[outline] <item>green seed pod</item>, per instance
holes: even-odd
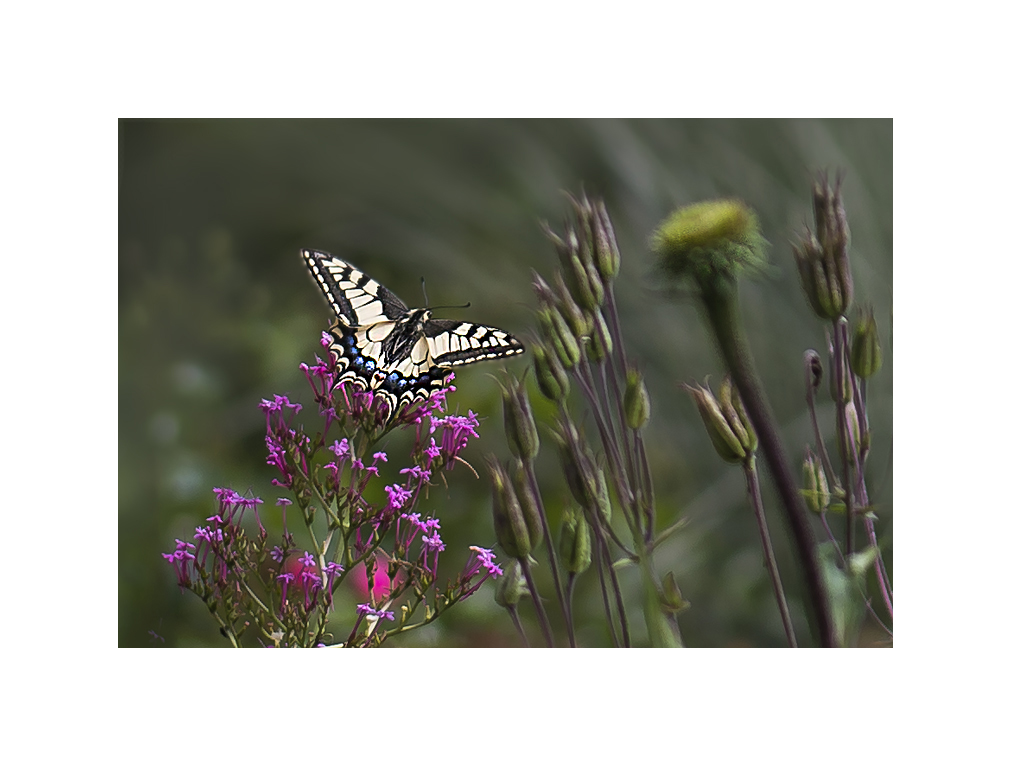
[[[592,204],[593,210],[592,221],[594,245],[595,264],[603,282],[610,282],[617,274],[620,264],[620,255],[614,234],[612,225],[602,201],[598,200]]]
[[[504,566],[503,576],[498,578],[495,591],[495,601],[505,609],[516,605],[522,596],[529,593],[519,561],[513,559]]]
[[[593,496],[596,506],[601,518],[605,524],[609,524],[612,516],[612,511],[609,492],[604,471],[599,465],[596,465],[592,484]]]
[[[802,469],[804,488],[802,493],[809,509],[814,513],[821,514],[827,511],[831,498],[831,493],[826,474],[819,458],[808,449],[805,458]]]
[[[844,419],[846,435],[844,454],[849,464],[854,464],[854,456],[859,455],[863,441],[863,435],[859,417],[855,403],[851,401],[846,404],[844,410]]]
[[[594,363],[599,364],[603,362],[611,353],[613,346],[611,336],[600,312],[599,309],[595,313],[595,319],[592,325],[589,342],[586,349],[587,358]]]
[[[852,299],[853,287],[852,277],[848,257],[848,246],[850,234],[840,192],[842,178],[837,175],[834,184],[830,184],[827,174],[821,174],[815,182],[812,193],[817,235],[825,255],[826,272],[833,287],[834,293],[838,293],[837,303],[840,315],[846,311]]]
[[[543,538],[544,531],[539,510],[539,504],[536,487],[531,484],[525,465],[522,461],[518,461],[513,474],[513,482],[516,496],[522,512],[530,541],[531,549],[536,549]]]
[[[742,445],[748,454],[754,454],[758,445],[757,435],[740,398],[739,392],[733,384],[731,376],[728,374],[722,381],[719,391],[719,399],[722,412]]]
[[[574,575],[580,574],[588,569],[592,560],[592,552],[590,528],[583,512],[578,510],[574,512],[566,507],[563,517],[559,538],[559,556],[565,570]]]
[[[842,364],[842,380],[841,393],[837,378],[837,368],[835,364],[831,364],[828,371],[829,383],[829,390],[833,401],[837,403],[843,403],[850,402],[853,396],[850,373],[849,363]],[[841,317],[838,321],[843,329],[844,333],[848,332],[848,323],[846,317]],[[835,351],[841,355],[841,348]],[[848,359],[844,355],[843,359],[848,362]]]
[[[807,229],[801,234],[801,241],[793,246],[794,253],[803,289],[813,310],[819,317],[833,321],[845,314],[852,300],[853,284],[848,255],[849,230],[839,191],[841,182],[838,178],[833,186],[829,184],[827,176],[823,174],[815,182],[812,193],[816,224],[814,233]]]
[[[850,351],[850,361],[854,373],[862,379],[868,379],[882,367],[882,352],[873,312],[869,310],[859,314],[857,320]]]
[[[697,407],[711,441],[719,456],[730,463],[741,463],[747,456],[747,452],[734,430],[728,422],[717,400],[709,389],[705,387],[693,387],[683,383],[682,388],[690,394]]]
[[[592,232],[587,225],[585,233],[577,221],[578,230],[571,223],[567,223],[564,237],[551,236],[552,240],[555,244],[566,283],[577,303],[587,312],[591,312],[601,304],[603,297],[603,287],[592,261],[592,254],[587,251],[593,246]],[[589,265],[586,259],[589,255]]]
[[[539,343],[533,343],[532,348],[534,362],[535,376],[541,393],[549,400],[557,404],[562,402],[568,394],[569,388],[568,376],[552,350],[546,348]]]
[[[492,456],[488,460],[493,490],[492,499],[493,525],[497,540],[506,554],[513,558],[524,558],[530,553],[532,546],[522,510],[516,497],[514,488],[506,473],[496,458]]]
[[[578,339],[588,335],[591,328],[590,322],[585,312],[576,302],[566,285],[560,271],[557,270],[555,280],[556,287],[554,295],[558,308],[573,334]]]
[[[577,251],[570,251],[567,264],[563,262],[563,268],[568,279],[568,284],[577,303],[586,311],[591,313],[599,307],[603,300],[603,286],[594,266],[591,263],[588,267],[580,258]]]
[[[623,400],[623,405],[626,421],[633,430],[639,430],[648,422],[650,415],[650,400],[646,390],[641,372],[636,369],[628,369],[626,384]]]
[[[503,409],[505,430],[509,449],[515,457],[528,460],[537,456],[539,449],[539,439],[525,386],[513,376],[508,376],[503,392]]]
[[[579,343],[557,308],[549,307],[538,311],[537,317],[543,337],[551,343],[562,366],[566,369],[571,369],[579,362],[581,353]]]
[[[562,424],[562,433],[553,433],[564,475],[572,496],[581,507],[588,508],[595,493],[592,483],[595,477],[591,473],[590,463],[582,448],[580,435],[571,424]]]

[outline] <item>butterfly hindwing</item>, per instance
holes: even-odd
[[[496,328],[464,321],[431,319],[428,309],[410,309],[396,295],[353,265],[322,251],[302,250],[304,259],[336,315],[331,331],[335,337],[330,350],[336,355],[337,384],[349,382],[364,391],[372,391],[389,404],[389,417],[419,399],[428,399],[433,391],[443,387],[451,367],[522,353],[524,347],[518,340]]]

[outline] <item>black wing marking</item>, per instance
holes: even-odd
[[[316,279],[328,301],[336,313],[338,322],[345,327],[359,327],[386,320],[395,321],[403,317],[408,311],[407,306],[396,295],[353,265],[322,251],[303,249],[302,254],[310,271]]]
[[[462,321],[448,320],[429,320],[424,327],[424,334],[428,337],[433,363],[438,366],[459,366],[483,360],[504,357],[522,353],[525,349],[518,340],[503,331],[489,326]]]

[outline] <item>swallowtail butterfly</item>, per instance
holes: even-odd
[[[330,348],[337,357],[337,384],[350,381],[366,392],[370,390],[389,404],[388,418],[418,399],[427,399],[433,391],[442,387],[451,367],[523,353],[524,348],[517,339],[496,328],[464,321],[432,319],[430,310],[422,308],[411,309],[389,290],[353,265],[324,252],[303,248],[302,256],[337,316],[330,330],[335,339]]]

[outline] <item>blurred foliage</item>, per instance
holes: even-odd
[[[879,517],[878,536],[891,571],[892,470],[892,121],[844,121],[400,121],[123,121],[119,124],[120,178],[119,642],[121,646],[225,645],[197,598],[180,592],[161,554],[214,512],[213,487],[226,486],[264,498],[264,517],[274,518],[276,496],[265,457],[260,399],[280,392],[315,409],[298,362],[312,360],[330,312],[299,258],[300,247],[315,247],[348,258],[412,305],[425,305],[422,276],[431,306],[473,304],[469,309],[442,309],[437,315],[486,322],[522,336],[533,323],[530,267],[550,274],[556,260],[539,222],[559,223],[567,211],[562,189],[600,195],[611,213],[624,261],[615,288],[630,358],[641,365],[654,406],[646,434],[663,525],[682,517],[687,525],[658,554],[658,568],[672,570],[691,607],[679,617],[687,646],[784,645],[740,471],[717,458],[682,383],[724,373],[690,301],[662,292],[646,245],[651,231],[674,206],[716,197],[738,197],[758,211],[774,268],[766,278],[742,285],[743,308],[760,371],[799,473],[805,445],[811,440],[803,395],[803,350],[825,351],[824,327],[805,304],[788,244],[799,226],[811,223],[810,182],[817,170],[840,168],[851,231],[856,304],[874,306],[882,339],[884,366],[871,382],[869,408],[874,443],[869,462],[869,484]],[[457,468],[449,488],[427,505],[442,518],[447,567],[462,564],[469,545],[493,543],[488,484]],[[496,646],[520,644],[505,612],[494,604],[490,586],[431,628],[411,634],[413,645]],[[483,453],[506,454],[497,386],[491,378],[504,364],[489,363],[461,370],[450,406],[482,415],[482,437],[468,448],[472,465],[483,467]],[[797,600],[796,567],[770,482],[766,481],[767,503],[789,595]],[[561,519],[563,484],[556,457],[545,449],[537,465],[553,524]],[[595,577],[585,576],[577,589],[576,615],[591,613],[598,597]],[[607,645],[605,626],[584,620],[577,638],[585,645]],[[823,393],[824,424],[831,424],[831,404]],[[525,356],[506,364],[518,373],[530,359]],[[629,593],[637,589],[634,572],[628,571]],[[549,406],[534,392],[534,409]],[[810,640],[801,618],[800,642]]]

